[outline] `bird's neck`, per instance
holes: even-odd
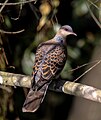
[[[54,40],[58,43],[65,45],[66,45],[66,38],[63,37],[63,36],[56,34],[53,39]]]
[[[60,35],[55,35],[54,38],[54,40],[59,41],[61,41],[65,39]]]

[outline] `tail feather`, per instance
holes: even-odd
[[[39,107],[43,100],[47,90],[48,86],[46,83],[40,90],[36,91],[33,91],[31,88],[27,96],[24,104],[22,110],[24,112],[35,112]]]

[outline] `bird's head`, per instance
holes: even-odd
[[[54,38],[56,38],[54,39],[58,42],[60,42],[65,44],[66,42],[66,38],[67,36],[72,35],[77,36],[76,33],[74,33],[72,29],[69,25],[65,25],[61,27],[58,31]]]
[[[63,26],[59,29],[58,34],[59,34],[64,38],[65,38],[69,35],[72,35],[77,36],[76,33],[74,33],[72,29],[69,25],[65,25]]]

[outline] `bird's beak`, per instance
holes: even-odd
[[[77,34],[73,32],[69,32],[70,36],[71,35],[77,36]]]

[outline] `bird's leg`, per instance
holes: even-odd
[[[58,76],[57,78],[52,80],[52,83],[49,87],[50,90],[55,91],[61,92],[62,90],[62,88],[63,84],[67,81],[65,80],[64,80],[60,77],[62,76]]]

